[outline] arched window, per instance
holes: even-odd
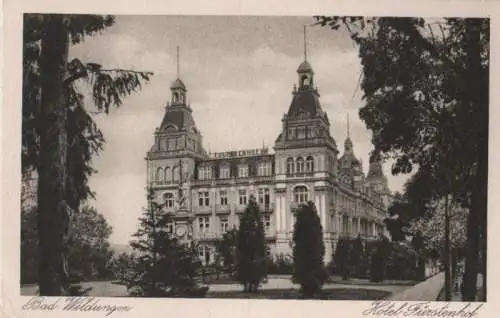
[[[303,158],[299,157],[296,161],[296,172],[299,173],[303,173],[304,171],[304,162]]]
[[[171,172],[169,167],[166,167],[164,173],[164,178],[165,182],[170,183],[171,181]]]
[[[314,160],[312,156],[308,156],[306,159],[306,172],[313,172],[314,170]]]
[[[172,170],[172,181],[176,182],[177,181],[179,180],[179,171],[178,167],[173,167]]]
[[[349,231],[349,220],[348,216],[344,215],[342,219],[342,233],[345,235],[347,235]]]
[[[174,204],[174,195],[171,193],[166,193],[163,195],[164,201],[166,208],[173,208]]]
[[[179,93],[175,92],[174,94],[173,92],[173,96],[174,102],[177,102],[179,99]]]
[[[303,75],[305,76],[302,76],[301,81],[302,81],[302,85],[300,86],[304,87],[308,87],[309,85],[309,79],[307,75]]]
[[[294,190],[294,201],[298,203],[304,203],[308,201],[308,189],[304,186],[296,186]]]
[[[156,178],[156,182],[159,183],[163,183],[164,179],[163,170],[160,166],[159,168],[157,168]]]
[[[289,175],[294,173],[295,169],[294,170],[295,166],[294,168],[294,162],[293,158],[288,158],[287,161],[287,174],[289,174]]]

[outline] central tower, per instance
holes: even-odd
[[[154,143],[146,157],[148,172],[147,184],[154,191],[155,199],[159,202],[164,203],[164,213],[170,213],[172,221],[169,226],[171,231],[181,240],[188,241],[193,237],[192,221],[194,217],[191,196],[191,184],[195,172],[197,160],[205,160],[208,156],[202,145],[202,136],[195,123],[190,106],[187,99],[187,89],[179,74],[179,49],[177,46],[177,76],[170,87],[170,101],[166,103],[165,111],[160,125],[154,132]]]
[[[308,201],[314,202],[318,212],[323,230],[326,250],[325,254],[327,261],[331,255],[331,232],[333,231],[331,218],[333,214],[329,198],[333,197],[333,188],[331,184],[337,174],[337,157],[338,151],[335,141],[330,133],[330,124],[327,114],[323,110],[319,100],[320,95],[314,81],[314,71],[307,57],[307,51],[306,28],[304,26],[304,60],[297,68],[298,83],[293,87],[292,100],[287,113],[282,117],[282,130],[275,142],[276,192],[276,201],[277,249],[278,253],[290,254],[292,246],[293,227],[295,222],[295,213],[299,205]]]

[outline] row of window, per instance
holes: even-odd
[[[257,164],[257,176],[272,176],[272,166],[271,162],[262,162]],[[209,180],[214,178],[212,174],[213,170],[211,166],[201,166],[198,170],[198,180]],[[220,179],[228,179],[232,177],[231,170],[229,164],[224,166],[220,167],[219,176]],[[247,178],[249,175],[249,166],[246,164],[242,164],[238,166],[237,177],[242,178]]]
[[[207,216],[198,217],[197,222],[198,229],[200,234],[206,234],[210,233],[211,224],[210,222],[211,218]],[[220,216],[219,219],[219,233],[224,234],[230,230],[229,225],[229,218],[226,216]],[[269,232],[271,229],[271,215],[266,214],[261,217],[261,221],[263,225],[266,232]],[[174,223],[170,221],[167,225],[167,231],[174,234]],[[233,226],[236,227],[236,225]]]
[[[359,233],[363,235],[375,235],[383,229],[382,225],[376,224],[372,227],[374,225],[361,221],[358,225],[358,219],[353,217],[352,222],[349,222],[349,218],[345,215],[342,219],[342,233],[345,234],[349,234],[351,228],[352,230],[351,232],[356,234]]]
[[[288,134],[287,139],[290,140],[299,139],[314,138],[320,135],[320,130],[318,127],[312,126],[309,127],[305,126],[301,126],[297,127],[289,127],[288,130]]]
[[[258,188],[257,191],[257,203],[265,205],[269,205],[271,201],[270,190],[269,188]],[[198,191],[198,207],[209,207],[211,203],[210,191]],[[249,192],[245,189],[238,189],[238,199],[239,205],[247,205],[249,198]],[[228,206],[228,190],[219,190],[218,195],[218,204],[222,206]],[[166,192],[163,196],[164,203],[167,208],[173,208],[175,200],[174,198],[174,194],[170,192]]]
[[[292,175],[290,174],[303,173],[309,173],[314,171],[314,160],[312,156],[308,156],[305,160],[301,157],[293,158],[288,158],[287,161],[287,174]]]
[[[155,182],[158,183],[167,183],[176,182],[180,180],[180,170],[179,168],[180,166],[181,165],[177,164],[172,167],[164,167],[166,168],[159,167],[156,169]],[[184,169],[183,173],[187,175],[187,165],[184,164],[183,167]]]
[[[352,211],[357,210],[360,203],[363,210],[370,208],[367,204],[358,202],[358,201],[345,195],[340,195],[340,208]],[[309,199],[309,189],[305,186],[298,186],[293,189],[293,201],[297,203],[306,203]],[[259,188],[257,191],[257,203],[265,205],[269,205],[271,201],[270,190],[269,188]],[[210,195],[210,191],[198,191],[198,207],[209,207],[211,204]],[[245,189],[238,189],[238,201],[239,205],[244,205],[248,204],[249,192]],[[218,204],[222,206],[228,206],[228,190],[220,190],[218,193]],[[164,194],[163,199],[167,208],[174,208],[174,194],[169,192]]]

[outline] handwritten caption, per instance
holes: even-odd
[[[38,296],[30,298],[22,307],[22,310],[31,311],[45,311],[52,312],[50,311],[84,312],[103,313],[106,317],[116,312],[128,312],[133,308],[125,305],[106,304],[101,299],[94,297],[59,297],[57,298]]]
[[[363,316],[385,316],[398,317],[402,316],[419,317],[440,317],[463,318],[469,318],[477,316],[483,304],[461,303],[445,303],[447,304],[432,302],[402,302],[380,301],[374,301],[368,309],[365,309],[362,313]]]

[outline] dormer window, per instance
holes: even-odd
[[[176,150],[176,139],[174,138],[170,138],[172,139],[168,139],[168,150],[171,151]]]
[[[230,177],[230,170],[229,166],[222,166],[220,169],[220,174],[219,178],[222,179],[229,179]]]
[[[305,139],[305,127],[298,127],[297,132],[297,138],[300,139]]]
[[[271,166],[270,162],[262,162],[258,164],[258,175],[261,176],[267,176],[271,175]]]
[[[238,171],[238,177],[243,178],[244,178],[248,177],[249,173],[248,174],[249,170],[248,165],[244,164],[245,165],[240,165]]]
[[[204,167],[200,167],[198,171],[198,176],[199,180],[207,180],[211,179],[211,167],[209,166],[202,166]]]

